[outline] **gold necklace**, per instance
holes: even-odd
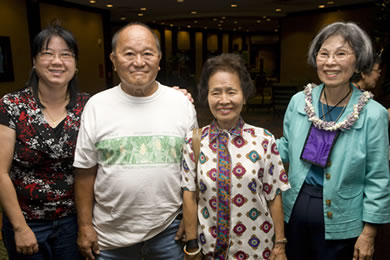
[[[67,111],[61,113],[60,116],[56,117],[58,118],[53,118],[51,114],[50,113],[47,108],[45,110],[50,119],[53,124],[56,124],[58,120],[62,118],[64,114],[68,113],[67,112]]]

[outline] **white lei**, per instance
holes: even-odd
[[[342,131],[350,129],[351,127],[358,119],[361,111],[366,104],[370,98],[373,98],[373,94],[368,91],[364,91],[359,98],[358,103],[353,105],[353,112],[349,115],[347,117],[344,121],[338,123],[333,121],[324,121],[319,118],[315,113],[312,100],[312,89],[317,86],[313,83],[309,83],[304,89],[305,97],[305,111],[308,117],[308,120],[312,122],[316,128],[321,129],[328,131],[335,131],[340,129]]]

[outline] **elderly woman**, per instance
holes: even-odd
[[[320,85],[308,84],[303,91],[298,93],[292,98],[285,114],[283,130],[285,134],[277,143],[283,161],[289,162],[289,180],[292,188],[283,194],[283,201],[288,242],[287,249],[288,260],[317,259],[331,260],[360,259],[372,259],[377,225],[390,222],[390,189],[388,159],[388,138],[387,133],[388,117],[386,109],[372,99],[372,93],[363,92],[352,86],[351,79],[354,73],[371,72],[373,64],[373,52],[370,40],[366,33],[355,24],[336,22],[323,28],[313,40],[308,53],[308,62],[317,69],[318,76],[322,83]]]
[[[215,118],[211,124],[202,128],[199,158],[194,159],[194,152],[193,133],[188,133],[184,146],[182,186],[184,190],[183,199],[183,213],[187,242],[184,250],[187,259],[198,259],[201,251],[209,259],[286,259],[284,247],[286,242],[284,231],[283,213],[281,201],[281,192],[289,188],[287,176],[280,158],[273,135],[265,129],[246,124],[240,116],[243,107],[249,95],[255,90],[244,64],[238,55],[232,54],[223,54],[208,60],[204,65],[199,85],[200,95],[200,100],[207,100],[211,112]],[[199,200],[197,201],[196,189],[199,190]]]
[[[80,115],[89,96],[78,92],[76,82],[78,47],[74,37],[70,32],[59,26],[50,26],[39,33],[35,38],[32,45],[33,69],[29,80],[24,88],[4,96],[0,101],[0,201],[4,210],[2,231],[3,239],[10,259],[81,259],[77,244],[77,224],[73,185],[73,160],[75,145],[80,123]]]

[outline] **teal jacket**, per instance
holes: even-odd
[[[325,239],[345,239],[359,236],[364,226],[364,222],[380,224],[390,222],[390,192],[388,122],[388,113],[386,109],[371,98],[361,112],[359,118],[351,128],[340,134],[333,148],[329,163],[324,170],[323,193],[323,201],[325,232]],[[282,193],[285,219],[288,223],[295,202],[310,168],[311,164],[301,161],[300,156],[311,124],[304,110],[305,104],[305,95],[302,91],[292,97],[286,112],[283,125],[283,137],[277,141],[278,147],[282,160],[289,163],[288,177],[292,189]],[[358,89],[352,88],[353,92],[345,111],[339,121],[343,121],[353,110],[353,104],[357,104],[361,93]],[[317,116],[319,99],[323,84],[313,88],[312,96],[313,100],[313,105]]]

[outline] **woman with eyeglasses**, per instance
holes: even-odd
[[[77,237],[77,225],[73,186],[73,159],[76,139],[79,128],[81,114],[89,95],[78,92],[76,81],[78,47],[75,38],[70,32],[59,26],[53,25],[40,32],[35,38],[32,45],[33,67],[30,77],[23,89],[5,95],[0,101],[0,200],[3,211],[3,219],[2,236],[10,259],[82,259],[76,243]]]
[[[373,53],[371,41],[365,32],[354,23],[337,22],[324,27],[316,36],[312,42],[308,54],[308,61],[317,71],[321,84],[308,84],[303,91],[293,96],[286,111],[283,128],[283,137],[277,141],[282,160],[289,163],[288,177],[292,188],[283,193],[283,201],[286,225],[287,246],[286,253],[289,260],[299,259],[322,260],[372,259],[374,250],[374,240],[378,225],[390,222],[390,181],[388,159],[388,137],[387,133],[388,117],[386,109],[374,100],[369,92],[362,92],[351,85],[351,78],[356,73],[372,71]]]

